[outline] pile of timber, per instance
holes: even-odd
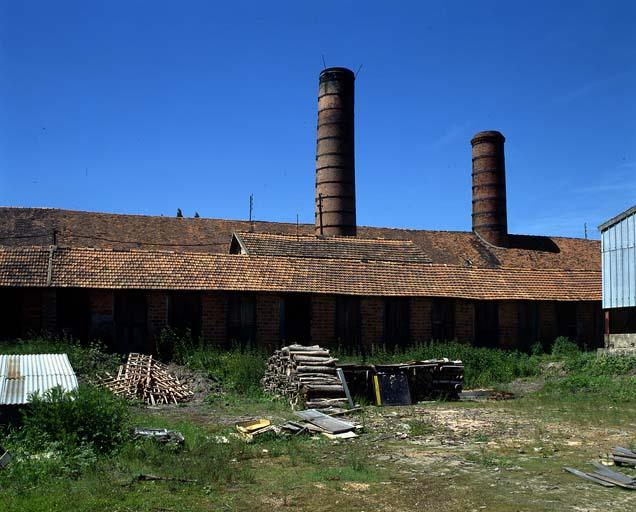
[[[170,374],[166,365],[156,360],[150,355],[132,353],[128,355],[126,363],[120,366],[115,377],[107,373],[105,377],[98,378],[97,383],[109,389],[115,394],[132,400],[139,399],[150,405],[186,402],[192,399],[194,394],[186,384],[179,381],[177,377]]]
[[[336,372],[337,359],[331,357],[329,351],[317,345],[310,346],[296,345],[291,345],[276,351],[270,358],[265,375],[262,381],[263,388],[268,392],[287,399],[290,404],[294,408],[300,405],[315,409],[344,406],[348,403],[343,386]]]
[[[375,400],[375,394],[373,384],[373,376],[383,374],[403,374],[407,377],[410,394],[413,403],[426,400],[442,398],[447,399],[458,399],[463,387],[464,377],[464,365],[461,361],[444,358],[393,364],[345,364],[339,365],[343,370],[349,389],[353,395],[366,397],[371,400]]]

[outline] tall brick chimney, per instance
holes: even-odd
[[[350,69],[338,67],[324,69],[319,75],[318,116],[316,160],[316,192],[315,231],[317,235],[338,236],[356,236],[355,179],[354,130],[354,87],[355,75]]]
[[[499,131],[484,131],[475,134],[471,141],[472,149],[472,230],[480,236],[487,242],[495,246],[506,247],[508,243],[504,146],[505,138]]]

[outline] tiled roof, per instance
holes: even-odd
[[[49,249],[41,247],[25,247],[18,250],[6,250],[1,252],[0,263],[0,286],[47,286],[47,279],[50,253]]]
[[[0,207],[0,245],[12,246],[48,245],[52,243],[53,232],[57,231],[57,244],[64,247],[89,247],[185,251],[192,252],[227,253],[233,231],[295,235],[297,231],[308,236],[314,233],[314,225],[283,223],[214,219],[164,217],[99,213],[40,208],[22,208]],[[471,232],[458,232],[380,228],[359,226],[357,231],[360,238],[376,239],[411,240],[433,263],[463,266],[469,260],[473,266],[493,268],[501,267],[600,270],[600,245],[598,241],[569,238],[517,235],[510,235],[510,248],[497,248],[486,244]]]
[[[375,296],[429,296],[473,299],[582,300],[601,300],[601,275],[599,271],[581,270],[501,268],[496,269],[432,264],[377,261],[362,262],[354,260],[261,256],[132,250],[127,251],[83,248],[58,248],[51,254],[50,285],[54,287],[168,289],[289,292]],[[0,248],[0,269],[8,262],[19,260],[19,254],[38,252],[43,256],[49,255],[47,248]],[[30,257],[22,259],[33,267],[31,272],[24,265],[20,272],[34,277],[30,283],[21,280],[19,285],[42,286],[42,259]],[[11,276],[3,272],[0,276],[0,286],[17,286]]]
[[[415,263],[431,263],[431,259],[415,244],[409,240],[375,239],[365,239],[357,237],[327,237],[311,235],[284,235],[261,233],[242,232],[234,234],[233,244],[238,243],[245,254],[263,256],[282,256],[308,258],[346,259],[355,260],[408,262]]]

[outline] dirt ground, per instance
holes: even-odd
[[[603,511],[609,509],[636,510],[636,494],[616,488],[608,489],[579,479],[563,471],[564,465],[590,470],[590,462],[601,460],[613,446],[631,446],[636,440],[636,411],[630,406],[616,406],[601,403],[558,402],[553,403],[524,398],[503,401],[429,402],[407,407],[367,407],[353,418],[365,427],[359,438],[349,441],[333,442],[322,450],[325,462],[354,454],[371,469],[363,476],[354,474],[304,481],[283,490],[268,484],[267,471],[288,464],[285,459],[271,458],[264,462],[264,478],[258,477],[251,504],[253,511],[285,507],[294,510],[442,510],[546,511],[550,510]],[[237,421],[263,416],[278,424],[293,415],[283,407],[258,410],[251,404],[225,404],[217,403],[151,410],[152,415],[184,417],[198,425],[211,426],[221,432],[228,432]],[[243,503],[240,499],[227,509],[241,509]],[[322,463],[317,459],[310,468]],[[621,469],[627,473],[636,474],[628,469]]]

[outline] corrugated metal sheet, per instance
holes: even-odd
[[[636,306],[636,211],[622,217],[619,221],[609,225],[601,234],[602,266],[602,286],[603,308],[611,308],[632,307]]]
[[[75,373],[66,354],[31,354],[27,355],[0,355],[0,405],[27,404],[30,395],[37,391],[41,394],[54,387],[59,386],[66,391],[70,391],[76,388],[78,384]]]

